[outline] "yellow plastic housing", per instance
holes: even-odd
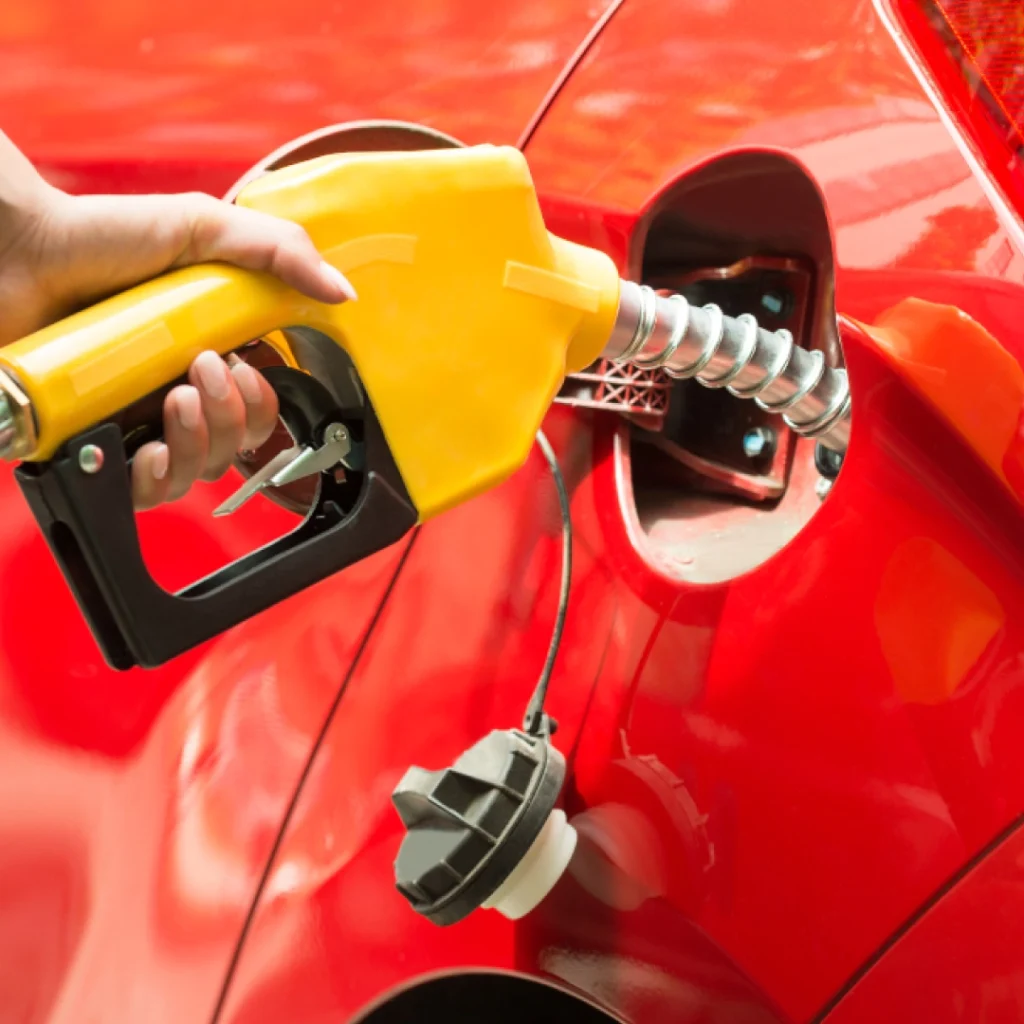
[[[299,326],[317,329],[351,354],[421,519],[427,518],[500,482],[523,464],[542,418],[566,373],[578,371],[598,357],[614,327],[620,282],[613,262],[602,253],[561,240],[546,230],[525,158],[516,148],[487,146],[421,152],[357,153],[323,157],[266,175],[244,190],[237,202],[303,224],[326,259],[351,278],[360,299],[334,307],[311,301],[267,276],[214,264],[177,271],[121,294],[0,350],[0,366],[15,376],[34,403],[39,439],[31,460],[46,460],[67,440],[182,375],[199,351],[211,348],[223,354],[273,330]]]

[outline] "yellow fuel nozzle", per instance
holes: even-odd
[[[8,458],[48,460],[66,441],[181,376],[197,353],[210,347],[224,354],[277,328],[311,328],[347,351],[375,408],[397,465],[421,518],[426,518],[506,477],[525,460],[536,431],[565,374],[583,368],[600,354],[616,322],[619,276],[607,255],[556,238],[546,230],[524,155],[512,148],[487,145],[463,149],[327,156],[266,175],[243,190],[237,202],[303,224],[324,257],[353,280],[360,300],[333,308],[306,299],[269,277],[215,264],[176,271],[99,304],[1,350],[0,367],[28,397],[34,420],[29,424],[24,404],[13,410]]]
[[[132,289],[0,350],[0,457],[23,460],[16,477],[110,665],[157,665],[400,538],[410,527],[502,481],[522,464],[563,378],[604,356],[723,387],[784,414],[793,429],[844,449],[851,411],[844,372],[826,367],[820,353],[798,349],[787,332],[765,332],[749,317],[729,318],[714,306],[691,307],[682,296],[665,297],[621,279],[606,254],[556,238],[545,227],[525,159],[512,147],[329,155],[268,174],[242,191],[237,202],[302,224],[324,257],[353,281],[360,299],[330,307],[304,297],[267,275],[212,264],[180,270]],[[291,342],[291,365],[265,369],[296,447],[261,469],[273,486],[297,474],[314,473],[317,490],[313,510],[295,531],[174,595],[153,582],[140,554],[130,496],[128,457],[117,414],[181,377],[201,350],[229,351],[278,331]],[[352,410],[329,381],[354,367],[365,394]],[[230,511],[263,483],[257,474],[221,511]]]

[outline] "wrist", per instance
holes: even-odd
[[[9,260],[14,253],[20,250],[27,239],[34,235],[66,196],[43,179],[30,162],[4,134],[0,131],[0,260]]]

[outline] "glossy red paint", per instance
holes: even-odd
[[[572,487],[577,561],[566,639],[551,690],[558,744],[571,760],[565,804],[582,837],[569,874],[536,913],[515,926],[489,911],[443,931],[417,918],[393,889],[392,863],[401,834],[389,791],[410,762],[436,768],[492,728],[517,724],[547,647],[557,584],[557,520],[552,487],[539,456],[503,488],[437,520],[418,533],[398,576],[399,549],[349,571],[156,674],[113,676],[102,667],[7,475],[0,478],[11,521],[0,543],[5,599],[0,608],[0,1021],[206,1021],[226,985],[221,1022],[341,1019],[436,970],[488,966],[557,981],[631,1022],[810,1021],[1023,809],[1021,506],[954,425],[861,330],[844,335],[857,409],[850,458],[831,496],[792,542],[760,567],[722,585],[687,584],[636,507],[629,434],[615,421],[556,409],[547,421]],[[679,175],[731,147],[775,147],[800,159],[821,183],[836,232],[837,306],[867,324],[908,296],[955,304],[975,317],[1019,364],[1024,351],[1019,312],[1023,258],[869,3],[858,0],[706,3],[629,0],[602,31],[537,128],[527,151],[553,230],[609,251],[624,269],[640,268],[649,206]],[[322,13],[326,31],[282,7],[115,9],[95,1],[81,9],[0,12],[0,76],[7,128],[71,187],[225,187],[240,170],[291,135],[346,117],[397,116],[431,123],[470,142],[514,139],[600,10],[568,1],[503,8],[467,3]],[[1012,948],[994,938],[992,885],[1016,847],[1006,846],[987,877],[979,867],[854,987],[839,1020],[884,1019],[889,997],[904,1019],[931,1019],[932,1003],[915,1002],[933,949],[951,964],[932,1016],[981,1024],[993,1004],[940,1002],[1016,968]],[[207,514],[217,498],[204,495],[147,517],[149,557],[169,581],[212,566],[281,528],[284,514],[259,502],[215,536]],[[954,958],[946,931],[994,957]],[[14,75],[39,60],[52,75]],[[167,133],[146,115],[157,103]]]
[[[390,802],[390,791],[411,762],[433,768],[446,763],[490,729],[519,725],[550,638],[558,582],[559,530],[554,488],[543,459],[536,452],[524,470],[505,486],[421,528],[405,568],[357,672],[350,681],[317,759],[325,773],[319,786],[305,786],[282,843],[231,988],[223,1020],[252,1023],[279,1020],[286,1011],[311,1019],[349,1016],[405,979],[447,967],[491,966],[538,972],[530,927],[516,928],[495,913],[477,914],[454,928],[440,929],[413,914],[393,886],[392,864],[402,829]],[[567,621],[565,645],[551,684],[551,711],[560,723],[556,743],[568,755],[576,746],[595,680],[606,671],[634,671],[659,612],[631,593],[608,558],[594,505],[595,475],[615,472],[606,452],[596,464],[589,435],[573,413],[557,410],[546,425],[565,467],[575,519],[581,525],[575,552],[573,605]],[[507,580],[522,581],[510,591]]]
[[[408,976],[454,964],[499,962],[515,938],[515,967],[562,979],[630,1020],[686,1020],[737,1010],[797,1021],[810,1019],[920,906],[1020,812],[1024,799],[1014,737],[1021,727],[1020,678],[1019,506],[959,436],[905,384],[873,343],[851,327],[845,342],[858,405],[850,457],[832,497],[792,543],[762,567],[724,586],[694,587],[650,559],[651,547],[632,511],[628,439],[605,424],[578,418],[572,433],[594,435],[594,463],[576,493],[575,518],[600,563],[612,571],[629,632],[612,636],[588,701],[584,728],[558,739],[575,749],[569,807],[586,838],[570,876],[535,916],[516,929],[491,916],[435,933],[410,917],[399,964],[376,931],[381,917],[398,929],[397,897],[384,894],[400,830],[382,806],[363,813],[373,837],[347,864],[338,863],[311,903],[280,898],[262,901],[230,992],[227,1020],[261,1022],[301,991],[309,1014],[347,1013]],[[631,2],[612,20],[540,126],[527,150],[553,230],[610,251],[623,268],[638,267],[646,207],[674,178],[722,149],[774,145],[798,157],[821,182],[836,233],[838,306],[867,322],[909,294],[963,305],[1019,360],[1019,253],[874,12],[864,3],[787,4],[785,10],[740,0],[721,6]],[[399,591],[328,734],[326,749],[343,749],[362,712],[348,702],[366,679],[401,673],[408,682],[401,709],[414,722],[432,721],[438,701],[427,687],[450,641],[421,656],[409,639],[435,632],[417,624],[423,607]],[[391,782],[409,762],[423,763],[422,738],[404,732],[367,756]],[[447,587],[452,553],[437,559],[428,545],[442,521],[424,530],[415,562]],[[443,705],[473,705],[486,685],[452,672]],[[484,503],[459,512],[459,540],[487,529]],[[478,729],[451,726],[451,754],[501,720],[481,715]],[[296,814],[307,821],[328,815],[332,800],[302,793]],[[598,626],[567,639],[566,658],[605,634]],[[282,849],[299,848],[298,830],[289,828]],[[360,926],[376,887],[373,924]],[[556,693],[584,685],[563,675]]]
[[[799,159],[823,188],[835,230],[838,265],[844,270],[938,269],[974,272],[983,278],[1020,278],[1021,260],[957,148],[870,4],[854,0],[819,5],[810,0],[788,0],[784,7],[747,0],[718,4],[667,4],[654,0],[635,0],[625,6],[598,39],[533,138],[528,151],[535,179],[543,193],[582,201],[593,207],[636,214],[675,174],[723,150],[752,146],[777,146]],[[845,309],[842,274],[837,286],[839,306]]]
[[[2,738],[0,742],[0,836],[4,873],[0,927],[0,1021],[97,1020],[207,1020],[213,1009],[267,857],[325,716],[397,568],[401,545],[153,673],[112,674],[104,665],[7,471],[0,482],[7,515],[0,551],[5,598],[0,606]],[[382,8],[321,2],[295,12],[282,4],[90,3],[7,5],[0,11],[0,122],[52,180],[71,191],[225,190],[243,171],[281,143],[325,123],[388,116],[435,125],[470,141],[513,142],[527,125],[560,70],[604,10],[591,2],[528,3],[508,12],[458,0]],[[178,587],[291,527],[294,519],[267,503],[255,503],[217,530],[209,513],[233,485],[227,481],[141,519],[143,549],[157,578]]]
[[[54,0],[6,5],[0,11],[0,114],[6,132],[41,164],[50,177],[71,191],[202,189],[222,194],[244,170],[286,141],[327,124],[382,117],[429,124],[467,142],[516,142],[564,65],[606,8],[599,0],[530,0],[507,7],[468,0],[404,0],[381,5],[318,0],[295,7],[275,0],[187,1],[156,5],[143,0],[84,0],[71,5]]]
[[[1020,722],[1011,600],[1020,600],[1013,573],[996,583],[997,565],[1013,553],[1014,509],[992,495],[1007,525],[994,560],[975,549],[979,535],[997,543],[946,476],[968,472],[957,445],[938,424],[921,427],[923,409],[848,341],[856,407],[854,443],[838,487],[813,522],[777,558],[725,590],[681,591],[617,720],[632,749],[657,756],[692,788],[721,857],[697,921],[794,1021],[810,1018],[931,892],[1015,818],[1024,799],[1011,737]],[[821,184],[835,231],[837,306],[868,323],[907,295],[948,302],[970,311],[1020,363],[1020,254],[871,6],[859,3],[769,5],[745,3],[675,7],[643,1],[629,4],[598,41],[537,132],[528,152],[538,185],[570,207],[581,234],[592,238],[647,206],[673,176],[714,153],[752,144],[778,146],[800,159]],[[603,799],[601,764],[613,729],[590,719],[577,760],[582,792],[595,804]],[[613,229],[621,265],[638,265],[643,223],[626,246],[622,226]],[[597,733],[600,752],[586,787],[587,741]],[[939,640],[959,634],[959,652]]]
[[[830,1024],[859,1024],[866,1019],[886,1024],[922,1019],[937,1024],[958,1024],[963,1021],[984,1021],[991,1024],[1013,1024],[1020,1020],[1024,1003],[1024,974],[1021,963],[1022,933],[1021,899],[1024,886],[1024,833],[1017,830],[968,873],[883,954],[825,1020]]]
[[[0,1020],[8,1022],[152,1021],[208,1020],[280,823],[306,763],[314,739],[399,561],[400,550],[391,550],[241,626],[223,638],[154,672],[112,673],[103,663],[7,472],[0,483],[7,514],[0,564],[5,596],[0,612],[3,659],[0,669],[0,872],[3,876],[0,919]],[[146,515],[147,552],[158,576],[170,583],[236,557],[278,531],[286,514],[266,503],[219,538],[209,536],[212,503],[229,491],[227,482],[182,504]]]
[[[1023,800],[1014,653],[1020,649],[1020,509],[980,460],[911,393],[866,337],[850,332],[846,347],[861,402],[848,464],[832,497],[793,543],[768,564],[729,585],[700,588],[682,584],[644,559],[629,512],[628,445],[608,424],[597,425],[593,462],[574,490],[574,515],[586,528],[580,546],[610,580],[587,587],[619,609],[611,630],[589,606],[581,583],[554,695],[563,749],[576,752],[567,806],[584,839],[568,877],[535,915],[516,927],[489,913],[442,931],[412,917],[389,885],[400,829],[385,796],[408,763],[442,764],[486,729],[512,722],[530,684],[520,676],[513,688],[480,672],[493,656],[477,637],[496,609],[465,610],[467,583],[454,560],[497,514],[477,502],[426,528],[327,735],[321,758],[347,766],[333,785],[303,791],[239,966],[224,1019],[252,1024],[278,1019],[285,1006],[316,1016],[347,1015],[408,977],[462,964],[514,967],[566,982],[628,1020],[696,1021],[707,1007],[783,1020],[808,1020],[872,951],[973,853]],[[354,845],[326,861],[315,882],[288,887],[297,860],[315,861],[315,843],[344,829]],[[493,496],[512,522],[539,485],[534,468]],[[463,563],[487,577],[510,555],[500,534]],[[518,630],[539,631],[532,660],[540,659],[543,616],[506,624],[506,643],[519,644]],[[920,692],[920,660],[950,687],[941,694]],[[368,743],[361,727],[378,714],[386,724]],[[979,721],[987,727],[984,755],[971,752]],[[445,614],[458,630],[459,644],[432,620]],[[802,625],[799,651],[781,621]],[[404,590],[430,580],[430,599]],[[587,420],[557,423],[579,435]],[[594,657],[597,674],[572,661]],[[835,621],[859,624],[857,630],[835,630]],[[401,955],[388,956],[401,929]]]
[[[850,338],[847,349],[858,406],[855,435],[840,482],[817,516],[780,556],[726,588],[683,589],[615,723],[631,750],[655,756],[690,787],[716,853],[714,868],[705,875],[693,917],[794,1020],[807,1020],[922,901],[1015,814],[1023,798],[1013,736],[1024,708],[1007,696],[1020,684],[1011,665],[1022,638],[1015,628],[1022,598],[1016,582],[1018,511],[940,426]],[[1003,702],[983,750],[972,749],[972,740],[994,699]],[[983,541],[960,527],[980,514],[1003,520]],[[599,770],[584,795],[598,805],[604,798],[604,781]],[[922,692],[921,676],[946,687],[940,692]],[[579,757],[596,729],[589,722]]]

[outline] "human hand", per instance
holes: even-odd
[[[209,261],[220,261],[272,274],[311,298],[330,304],[356,298],[350,283],[334,268],[323,261],[305,231],[297,225],[199,193],[139,196],[70,196],[47,184],[7,137],[0,133],[0,345],[8,344],[98,300],[171,269]],[[259,448],[271,435],[279,415],[276,396],[260,373],[236,358],[230,368],[215,352],[204,352],[191,364],[188,383],[170,390],[163,405],[164,441],[146,444],[135,454],[132,478],[133,502],[141,510],[182,497],[197,480],[215,480],[229,468],[239,448]]]

